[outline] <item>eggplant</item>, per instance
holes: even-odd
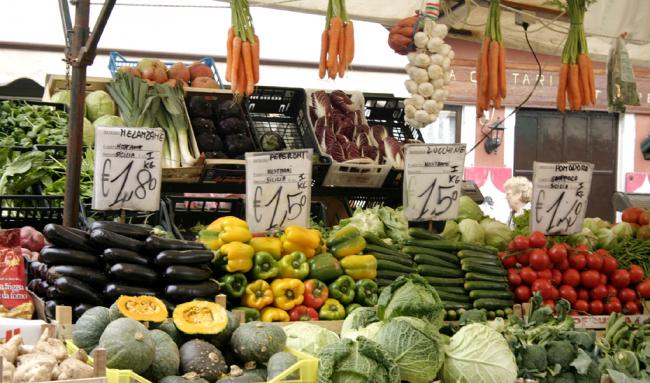
[[[45,280],[47,276],[48,267],[46,264],[42,263],[38,271],[39,272],[38,277]]]
[[[219,292],[219,284],[215,281],[209,280],[204,282],[196,284],[179,284],[169,285],[165,288],[164,293],[165,297],[173,302],[186,302],[198,298],[209,298],[213,299]]]
[[[91,304],[85,303],[80,303],[76,305],[75,305],[73,309],[73,319],[75,322],[88,310],[96,306]]]
[[[34,292],[39,296],[43,297],[47,295],[48,287],[49,289],[50,285],[46,280],[40,279],[39,280],[38,284],[34,287],[36,288]]]
[[[242,114],[242,109],[240,105],[232,100],[226,100],[218,104],[218,117],[221,119],[225,119],[231,117],[241,117],[243,113]]]
[[[216,132],[219,136],[224,137],[237,134],[246,134],[247,124],[239,117],[229,117],[231,118],[226,118],[219,121],[218,126]]]
[[[156,291],[150,288],[144,287],[140,287],[123,284],[111,283],[107,284],[103,291],[103,295],[107,302],[113,302],[122,295],[135,296],[143,295],[152,296],[156,296]]]
[[[40,296],[40,295],[41,294],[37,293],[38,287],[38,283],[39,285],[41,281],[42,280],[37,278],[35,279],[30,280],[27,286],[28,290],[29,290],[35,293]]]
[[[49,242],[56,246],[89,252],[94,252],[95,250],[93,243],[90,240],[88,233],[74,229],[68,228],[61,225],[49,223],[43,228],[43,234]]]
[[[158,254],[155,259],[155,264],[158,266],[183,265],[188,265],[207,264],[211,262],[214,256],[213,252],[206,250],[186,250],[182,251],[176,250],[166,250]]]
[[[48,265],[74,265],[94,267],[99,267],[103,264],[97,255],[84,251],[50,246],[41,250],[38,260]]]
[[[213,108],[210,101],[203,96],[193,96],[189,98],[188,107],[188,114],[194,118],[197,117],[208,118],[208,119],[213,117]]]
[[[46,298],[53,299],[57,299],[57,300],[66,298],[66,296],[58,292],[54,286],[49,286],[47,289],[45,296]]]
[[[105,229],[99,228],[91,231],[90,237],[94,244],[103,249],[110,248],[119,248],[138,252],[144,250],[144,242]]]
[[[203,153],[222,152],[224,149],[223,143],[220,137],[214,133],[203,132],[197,135],[196,139],[199,151]]]
[[[135,239],[142,240],[146,239],[150,234],[153,229],[151,226],[145,225],[140,225],[128,224],[111,221],[96,221],[91,224],[90,231],[91,232],[97,229],[103,229],[124,236]]]
[[[286,145],[284,140],[281,135],[275,132],[265,132],[259,139],[260,146],[263,151],[280,151],[285,149]]]
[[[193,130],[197,136],[205,133],[213,135],[215,134],[215,126],[214,122],[210,119],[201,117],[196,117],[191,119],[191,123]]]
[[[254,151],[254,146],[252,141],[248,135],[242,133],[238,134],[228,135],[225,140],[226,152],[231,158],[235,158],[243,155],[247,152]]]
[[[60,299],[51,299],[46,301],[44,306],[46,319],[51,320],[55,320],[56,318],[56,307],[59,306],[71,306],[68,301]],[[74,316],[74,311],[73,313],[73,318]],[[74,320],[76,321],[76,317]]]
[[[28,270],[28,274],[35,277],[36,278],[40,278],[40,270],[39,268],[44,264],[38,261],[31,261],[33,262],[29,262]]]
[[[115,263],[110,269],[110,274],[116,281],[140,285],[150,285],[156,282],[158,276],[155,270],[145,266],[127,263]]]
[[[169,314],[173,313],[174,310],[176,306],[175,304],[166,299],[162,298],[161,300],[165,305]]]
[[[74,278],[86,283],[95,287],[102,288],[109,282],[107,276],[103,271],[82,266],[66,265],[59,265],[48,268],[46,279],[49,283],[53,283],[58,278],[66,276]]]
[[[116,248],[109,248],[105,249],[101,257],[105,262],[109,264],[113,264],[123,262],[142,265],[145,266],[149,264],[149,259],[138,253],[128,250]]]
[[[202,282],[207,280],[211,277],[212,273],[209,267],[196,267],[181,265],[173,265],[166,268],[163,273],[163,278],[172,283],[193,282]]]
[[[97,305],[103,305],[100,295],[87,284],[77,279],[70,277],[64,276],[56,279],[53,284],[57,292],[63,296],[71,298],[80,303],[91,303]]]
[[[154,236],[149,236],[145,241],[145,245],[146,249],[152,253],[156,254],[168,250],[206,250],[206,248],[203,244],[199,242],[182,240],[174,239],[168,239],[160,237]]]

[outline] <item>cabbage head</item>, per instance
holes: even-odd
[[[621,240],[629,239],[633,237],[634,237],[634,229],[630,223],[624,222],[622,222],[612,226],[612,232],[616,235],[617,239],[623,241]]]
[[[617,238],[613,231],[608,228],[599,228],[595,233],[597,240],[597,247],[609,250],[617,244]]]
[[[401,380],[412,383],[428,383],[434,381],[444,362],[445,341],[443,336],[439,334],[436,328],[426,321],[411,317],[395,317],[383,326],[373,339],[393,356],[399,367]]]
[[[512,238],[512,232],[509,227],[505,224],[501,222],[488,218],[483,219],[480,224],[484,230],[485,234],[485,244],[496,248],[499,250],[505,250],[508,244]]]
[[[452,337],[446,351],[445,360],[443,368],[443,381],[447,382],[466,383],[480,382],[491,383],[514,382],[517,377],[518,369],[515,358],[505,338],[495,330],[483,324],[474,323],[463,327]]]
[[[461,196],[459,200],[459,208],[457,220],[460,221],[467,218],[472,219],[476,221],[480,221],[483,217],[483,213],[479,206],[468,196]]]
[[[306,323],[297,322],[283,328],[287,337],[287,346],[293,349],[307,353],[314,356],[317,356],[321,349],[329,344],[337,342],[339,338],[336,333],[317,325]]]
[[[583,219],[583,223],[582,227],[585,228],[585,227],[589,229],[593,232],[596,233],[599,229],[606,228],[610,228],[610,223],[597,217],[593,218],[588,218]]]
[[[93,122],[94,127],[95,126],[114,127],[124,127],[126,126],[122,118],[115,116],[110,115],[107,115],[100,117]]]
[[[483,229],[479,223],[475,220],[467,218],[460,221],[459,225],[459,230],[461,234],[461,240],[464,242],[477,245],[485,245],[485,233]]]
[[[416,274],[412,274],[400,276],[388,286],[383,289],[379,297],[377,306],[378,318],[383,321],[387,322],[396,317],[405,316],[415,317],[426,320],[437,328],[441,328],[443,319],[445,313],[443,304],[436,290],[422,277]]]
[[[105,115],[116,115],[116,104],[108,93],[102,90],[98,90],[92,92],[87,95],[85,100],[87,117],[92,122]]]
[[[360,328],[356,330],[350,330],[345,333],[345,335],[341,334],[341,339],[348,339],[355,340],[360,337],[364,337],[370,339],[374,339],[376,335],[381,329],[384,325],[384,322],[377,322],[371,323],[364,327]]]
[[[385,238],[386,234],[384,229],[384,225],[378,214],[378,208],[367,209],[357,208],[351,218],[344,219],[340,221],[341,226],[351,225],[357,228],[363,234],[369,232],[375,234],[381,238]]]
[[[451,221],[446,221],[444,229],[442,233],[441,232],[442,237],[450,241],[457,242],[461,241],[461,236],[460,232],[458,228],[458,224],[454,221],[449,220]]]
[[[83,123],[83,143],[88,146],[93,147],[95,138],[95,128],[93,124],[86,118],[84,118]]]
[[[598,239],[594,233],[588,228],[583,228],[581,232],[570,235],[567,240],[568,243],[574,246],[581,245],[587,245],[591,249],[595,247],[598,241]]]
[[[50,102],[64,104],[69,107],[70,106],[70,102],[71,96],[70,90],[60,90],[53,94],[50,98]],[[84,102],[84,115],[86,112],[86,106]]]
[[[374,307],[360,307],[356,309],[346,317],[342,325],[341,332],[341,337],[344,338],[355,339],[346,335],[349,333],[356,332],[372,323],[378,322],[377,311]]]
[[[319,354],[318,383],[324,383],[400,383],[400,374],[398,365],[389,353],[376,343],[364,337],[359,337],[356,341],[344,339],[323,348]]]

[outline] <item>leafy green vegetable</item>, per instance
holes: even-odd
[[[468,196],[461,196],[459,200],[459,208],[457,220],[461,221],[468,218],[476,221],[480,221],[483,217],[483,213],[479,206]]]
[[[0,147],[21,146],[32,146],[36,144],[63,145],[67,143],[68,116],[66,112],[61,110],[57,110],[51,106],[37,105],[31,105],[23,101],[2,101],[0,104]]]
[[[314,356],[317,356],[321,349],[330,344],[336,342],[340,339],[337,334],[320,326],[307,323],[296,322],[283,328],[287,337],[287,346],[293,349],[307,353]]]
[[[485,233],[485,244],[496,248],[500,250],[505,250],[508,244],[512,238],[512,232],[509,227],[505,224],[501,222],[489,218],[481,220],[480,224],[483,229]]]
[[[588,228],[583,228],[581,232],[568,236],[567,242],[574,246],[583,244],[587,245],[591,248],[595,247],[598,241],[598,239],[594,233]]]
[[[444,229],[442,233],[441,232],[442,237],[448,240],[456,242],[460,242],[461,240],[461,234],[459,230],[458,224],[454,221],[449,220],[451,221],[446,221]]]
[[[341,337],[352,339],[346,335],[349,333],[354,332],[360,329],[365,327],[372,323],[378,322],[377,312],[376,308],[372,307],[360,307],[348,315],[345,319],[342,325],[341,332]]]
[[[612,231],[616,236],[618,240],[622,240],[629,239],[633,238],[634,234],[634,230],[631,224],[626,222],[623,222],[619,223],[615,224],[617,225],[612,226]]]
[[[377,212],[378,207],[367,209],[357,208],[351,217],[340,221],[340,226],[350,225],[356,227],[363,234],[368,232],[376,235],[382,238],[387,237],[384,229],[384,225]]]
[[[324,347],[319,354],[318,383],[325,383],[399,383],[401,378],[398,365],[389,353],[381,348],[377,343],[360,336],[356,341],[345,339]]]
[[[569,364],[576,369],[577,373],[582,375],[586,375],[592,362],[592,358],[582,349],[578,349],[576,358]]]
[[[92,122],[103,116],[110,115],[116,115],[116,107],[115,103],[111,97],[106,91],[101,90],[97,90],[88,94],[85,99],[86,110],[86,114],[89,120]]]
[[[615,246],[617,242],[617,237],[611,229],[607,228],[600,228],[594,232],[597,238],[597,245],[599,248],[608,249],[608,250]]]
[[[378,304],[378,318],[386,323],[393,318],[400,316],[410,316],[420,318],[428,321],[437,328],[441,327],[445,312],[444,307],[438,294],[434,288],[428,284],[424,278],[416,274],[399,276],[393,283],[383,289],[379,297]]]
[[[377,213],[382,222],[385,226],[388,237],[395,243],[401,244],[410,237],[408,233],[408,222],[401,207],[395,209],[385,206],[380,207],[377,212]]]
[[[594,218],[588,217],[583,220],[583,228],[587,228],[591,230],[594,234],[597,230],[604,228],[610,228],[610,223],[602,219],[597,217]]]
[[[530,210],[524,210],[523,214],[513,217],[513,222],[514,228],[513,233],[513,237],[519,235],[529,235],[529,230]]]
[[[462,220],[458,225],[461,236],[461,241],[467,243],[478,245],[485,245],[485,233],[483,229],[479,223],[475,220],[467,218]]]
[[[93,125],[95,126],[116,127],[123,127],[126,125],[125,124],[121,117],[115,116],[106,115],[106,116],[99,117],[98,119],[94,121]]]
[[[563,368],[567,368],[574,360],[577,356],[575,346],[568,341],[564,340],[562,341],[555,341],[549,342],[547,346],[548,362],[550,365],[559,364]]]

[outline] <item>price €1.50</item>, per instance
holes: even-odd
[[[284,185],[275,187],[275,191],[268,193],[264,192],[262,186],[256,186],[254,194],[253,209],[254,220],[258,223],[262,223],[266,226],[266,230],[269,231],[284,227],[285,223],[297,219],[302,213],[307,203],[307,197],[302,190],[292,193],[286,192]],[[269,189],[273,190],[273,186],[267,186],[265,191]]]

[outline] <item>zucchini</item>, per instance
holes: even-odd
[[[96,305],[102,305],[103,301],[100,299],[100,295],[87,284],[86,283],[74,278],[66,276],[62,276],[53,281],[53,285],[57,293],[64,297],[70,298],[80,303],[88,303]]]
[[[47,271],[46,279],[49,283],[53,283],[57,278],[65,276],[75,278],[92,286],[102,288],[108,283],[108,278],[103,271],[82,266],[66,265],[51,266]]]
[[[469,296],[461,294],[448,293],[444,291],[438,291],[437,293],[442,301],[463,302],[468,302],[469,304],[470,300]]]
[[[145,266],[127,263],[117,263],[110,267],[109,273],[116,281],[138,285],[150,285],[156,282],[158,276],[155,270]]]
[[[111,221],[96,221],[91,224],[90,229],[91,232],[97,229],[107,230],[114,233],[131,238],[139,240],[145,240],[150,234],[153,229],[153,227],[146,225],[138,225],[122,223]]]
[[[441,235],[433,233],[425,229],[416,227],[408,228],[408,232],[411,237],[416,239],[429,240],[442,240],[443,238]]]
[[[181,282],[202,282],[209,279],[212,273],[209,267],[196,267],[181,265],[171,265],[165,269],[162,275],[166,280],[172,283]]]
[[[467,302],[446,301],[442,301],[445,310],[456,310],[463,309],[468,310],[472,308],[472,304]]]
[[[474,301],[473,304],[474,308],[492,310],[505,308],[513,306],[513,301],[510,299],[499,299],[485,298],[481,298]]]
[[[389,255],[378,253],[373,253],[370,255],[372,255],[378,260],[376,261],[382,260],[394,262],[396,262],[402,265],[411,267],[415,265],[415,264],[410,258],[400,257]]]
[[[400,264],[396,262],[384,260],[377,259],[377,269],[380,270],[388,270],[400,272],[405,273],[413,273],[414,271],[412,267],[405,266]]]
[[[465,296],[469,296],[466,290],[462,287],[446,286],[441,286],[439,287],[435,287],[436,291],[440,292],[441,291],[447,293],[457,294]]]
[[[392,250],[397,251],[398,249],[394,246],[383,241],[380,237],[375,234],[370,232],[367,232],[362,235],[367,242],[367,246],[369,244],[382,247],[388,250]]]
[[[503,291],[508,289],[508,284],[505,282],[478,281],[468,281],[464,283],[464,288],[468,290],[488,290]]]
[[[443,277],[460,278],[464,276],[464,273],[460,270],[453,268],[441,267],[426,265],[418,265],[416,268],[419,273],[424,276]]]
[[[155,264],[158,266],[165,266],[181,264],[185,265],[206,264],[211,262],[215,255],[211,251],[205,250],[167,250],[158,254],[155,258]]]
[[[457,268],[458,265],[449,262],[441,258],[437,258],[437,257],[425,254],[417,254],[413,257],[416,264],[423,264],[435,266],[444,267]]]
[[[384,270],[378,269],[377,272],[377,277],[380,279],[385,279],[393,281],[400,276],[408,274],[409,273],[405,273],[391,270]]]
[[[403,251],[407,254],[415,255],[420,254],[424,254],[429,255],[446,260],[450,263],[459,264],[459,258],[454,254],[449,253],[433,249],[423,247],[409,246],[404,246]]]
[[[182,240],[172,239],[168,239],[156,236],[149,236],[145,241],[145,247],[149,252],[154,253],[159,253],[163,251],[170,250],[206,250],[206,248],[203,244],[199,242]]]
[[[462,271],[469,272],[475,272],[493,275],[506,277],[508,272],[504,269],[491,266],[483,265],[479,265],[472,263],[466,263],[461,266]]]
[[[475,299],[485,298],[506,299],[512,299],[513,297],[512,292],[508,290],[503,290],[499,291],[493,290],[472,290],[469,294],[470,298]]]
[[[381,287],[387,286],[391,284],[393,281],[394,280],[378,278],[376,281],[377,285]]]
[[[431,285],[437,288],[437,286],[463,286],[464,282],[465,282],[464,278],[454,278],[436,277],[432,277],[422,276]]]
[[[144,242],[104,229],[95,229],[90,234],[90,238],[92,242],[102,249],[111,248],[119,248],[139,252],[144,250]]]
[[[49,242],[56,246],[89,252],[93,252],[96,250],[90,240],[88,233],[77,230],[73,230],[64,226],[50,223],[45,226],[43,230],[43,234]]]
[[[367,243],[365,247],[365,251],[369,252],[374,253],[374,252],[388,255],[405,257],[407,255],[399,251],[388,248]]]
[[[444,240],[430,240],[410,239],[405,242],[405,244],[410,246],[425,247],[439,250],[444,251],[450,251],[455,252],[463,250],[471,250],[484,253],[493,254],[497,254],[498,250],[494,248],[488,247],[479,246],[471,244],[459,242],[455,242]]]
[[[469,272],[465,274],[465,279],[468,281],[479,281],[496,282],[500,282],[507,283],[507,276],[499,276],[487,274],[480,272]]]
[[[465,258],[461,259],[461,264],[467,263],[471,263],[479,265],[485,265],[497,267],[502,267],[502,263],[499,259],[493,260],[483,258],[469,257],[470,258]]]
[[[104,250],[102,254],[102,258],[105,262],[109,264],[113,264],[123,262],[134,264],[137,264],[145,266],[149,264],[149,260],[142,255],[130,250],[121,249],[117,248],[109,248]]]
[[[495,254],[474,251],[468,250],[462,250],[458,252],[458,257],[462,259],[465,258],[478,258],[492,260],[499,260],[498,256],[494,255]]]
[[[150,288],[146,287],[139,287],[128,285],[116,283],[107,284],[103,291],[103,295],[107,301],[114,301],[122,295],[134,296],[145,295],[150,296],[154,296],[158,293],[156,291]]]
[[[99,267],[103,265],[100,259],[97,255],[85,251],[49,246],[42,249],[39,255],[38,260],[48,265],[74,265],[94,267]]]
[[[180,284],[168,285],[163,292],[166,298],[173,302],[187,302],[197,298],[208,298],[213,299],[219,292],[219,284],[213,280],[209,280],[204,282],[196,284]]]

